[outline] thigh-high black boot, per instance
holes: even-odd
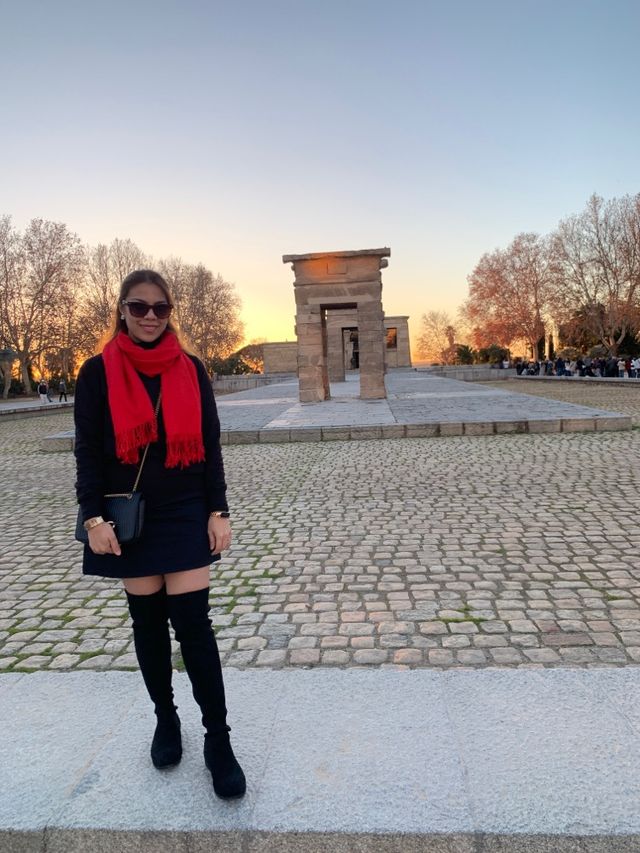
[[[135,649],[143,678],[151,699],[154,703],[157,723],[151,746],[151,756],[154,766],[159,769],[173,766],[180,761],[182,754],[180,723],[173,700],[171,652],[166,591],[164,587],[156,593],[149,595],[134,595],[127,593],[129,609],[132,618]]]
[[[213,786],[217,795],[224,798],[240,797],[244,795],[246,788],[245,776],[233,753],[229,737],[229,728],[226,722],[226,704],[221,664],[217,645],[208,615],[210,609],[208,601],[209,589],[200,590],[176,595],[169,595],[167,599],[170,618],[180,645],[185,667],[191,682],[194,697],[202,712],[202,721],[206,731],[204,749],[205,764],[212,774]]]

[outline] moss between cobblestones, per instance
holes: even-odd
[[[477,625],[481,624],[482,622],[489,621],[484,617],[475,617],[471,616],[471,607],[466,603],[462,608],[454,608],[455,610],[464,614],[462,617],[440,617],[436,620],[446,624],[451,623],[455,623],[472,622]]]
[[[233,620],[230,625],[224,627],[236,627],[240,614],[232,614],[233,609],[240,604],[248,604],[257,605],[258,601],[258,597],[255,586],[246,583],[241,587],[234,588],[234,594],[230,596],[228,603],[216,611],[223,614],[233,616]],[[246,601],[247,598],[254,599],[251,601]]]
[[[601,594],[605,601],[624,600],[627,596],[616,595],[609,592],[605,589],[595,586],[591,580],[584,571],[579,571],[578,574],[581,580],[588,585],[589,588]]]
[[[53,649],[53,643],[45,649],[37,652],[37,656],[49,657],[53,657],[57,656]],[[17,666],[21,660],[27,659],[34,654],[30,651],[26,652],[16,652],[19,659],[16,663]]]
[[[89,651],[80,653],[79,656],[78,664],[88,659],[104,654],[104,650],[97,650],[93,651]]]
[[[172,658],[172,663],[173,669],[180,672],[184,672],[186,668],[180,652],[176,652]]]
[[[250,580],[243,576],[243,569],[239,569],[239,577],[228,579],[222,576],[230,570],[212,572],[211,585],[225,588],[229,591],[227,595],[213,595],[210,600],[213,607],[213,614],[233,615],[232,622],[224,627],[236,627],[240,614],[232,614],[233,609],[239,605],[246,604],[257,606],[259,598],[255,582],[261,578],[272,579],[282,573],[267,569],[256,576],[252,576]],[[264,551],[270,551],[267,545],[261,552],[248,566],[244,567],[245,572],[252,571],[258,561],[264,558]]]
[[[12,666],[4,668],[2,672],[23,672],[30,673],[39,671],[42,667],[26,667],[21,665],[21,661],[25,660],[31,657],[31,653],[21,654],[18,655],[19,658]],[[50,658],[54,658],[58,656],[53,651],[51,647],[38,653],[38,656]]]

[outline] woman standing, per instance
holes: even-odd
[[[47,403],[51,402],[48,397],[48,386],[45,380],[41,379],[39,383],[37,388],[41,404],[42,403]]]
[[[208,617],[209,567],[231,543],[231,533],[220,444],[220,427],[210,382],[201,361],[186,351],[171,317],[173,305],[167,282],[153,270],[137,270],[123,280],[110,337],[101,354],[86,360],[78,375],[75,400],[77,495],[89,541],[84,549],[83,574],[122,579],[132,620],[134,643],[143,679],[155,708],[157,723],[151,746],[151,759],[158,769],[178,764],[182,754],[180,723],[173,700],[169,620],[176,636],[205,729],[204,758],[218,796],[227,798],[243,796],[246,786],[244,774],[234,755],[229,738],[222,671],[215,637]],[[104,494],[131,492],[146,444],[150,444],[139,485],[146,504],[143,532],[137,541],[120,546],[115,528],[102,518]]]

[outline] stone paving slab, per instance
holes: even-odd
[[[480,672],[375,672],[327,670],[312,672],[225,672],[234,746],[248,776],[248,795],[239,802],[222,802],[215,797],[201,757],[202,730],[185,674],[174,676],[185,741],[185,754],[179,767],[160,773],[152,767],[147,751],[155,719],[138,673],[47,673],[0,677],[0,710],[5,736],[0,744],[0,848],[7,853],[37,851],[201,850],[262,851],[299,850],[434,850],[443,853],[520,850],[530,853],[637,850],[640,839],[640,746],[637,709],[640,705],[640,669],[509,672],[491,669]]]
[[[600,408],[623,413],[631,417],[634,425],[640,426],[640,380],[595,379],[576,377],[520,377],[498,382],[481,382],[483,386],[491,389],[512,391],[520,394],[524,389],[527,395]]]
[[[260,430],[307,427],[364,426],[395,424],[432,424],[466,422],[522,421],[552,419],[593,419],[617,417],[617,412],[604,412],[598,409],[536,398],[499,389],[431,376],[420,371],[389,371],[385,378],[388,395],[387,400],[362,400],[358,398],[359,381],[356,374],[349,376],[345,382],[331,384],[331,400],[318,403],[299,403],[297,399],[297,382],[290,382],[228,396],[218,402],[223,430],[249,429]],[[281,406],[281,411],[274,417],[274,405]],[[276,397],[279,388],[281,397]]]
[[[218,400],[223,444],[240,444],[336,440],[335,429],[349,430],[340,437],[346,440],[367,440],[387,437],[381,428],[397,428],[393,437],[433,437],[452,434],[451,425],[455,425],[455,434],[477,435],[548,431],[576,432],[631,429],[631,418],[617,412],[541,398],[498,388],[431,376],[419,371],[396,370],[385,375],[388,397],[384,400],[362,400],[358,398],[359,384],[357,375],[348,376],[346,382],[331,384],[332,400],[316,403],[299,403],[297,397],[298,386],[296,380],[227,395]],[[41,449],[49,451],[70,450],[73,445],[73,432],[44,436]]]

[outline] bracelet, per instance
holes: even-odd
[[[83,524],[84,530],[88,531],[101,524],[106,522],[101,516],[97,516],[86,520]]]
[[[216,517],[229,519],[231,514],[227,511],[213,511],[210,513],[210,517]]]

